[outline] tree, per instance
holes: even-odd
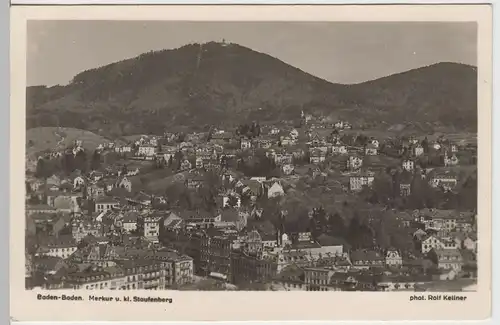
[[[86,151],[81,150],[79,151],[78,151],[76,155],[75,155],[73,168],[75,168],[72,171],[76,169],[77,169],[84,173],[86,172],[88,168],[87,165],[87,156],[85,152]]]
[[[176,161],[176,170],[179,170],[181,167],[183,156],[183,154],[180,150],[176,152],[174,156],[174,160]]]
[[[379,219],[377,223],[375,225],[375,230],[376,240],[377,246],[383,249],[385,249],[389,248],[391,244],[390,239],[390,237],[387,231],[386,226],[384,219]]]
[[[128,172],[128,169],[126,165],[124,164],[123,163],[121,170],[121,175],[125,176]]]
[[[229,207],[236,208],[238,204],[238,199],[237,197],[233,195],[229,195],[228,199],[227,204]]]
[[[424,149],[424,153],[427,154],[429,151],[429,142],[426,136],[423,141],[422,139],[421,145],[423,148]]]
[[[99,170],[99,169],[101,165],[101,156],[100,154],[96,149],[93,153],[91,160],[91,162],[90,166],[91,170]]]
[[[69,174],[75,170],[74,159],[74,157],[72,153],[65,153],[62,157],[62,166],[64,171],[68,174]]]
[[[338,236],[342,237],[345,236],[346,228],[345,223],[343,219],[338,212],[336,212],[328,218],[328,225],[329,231],[332,236]]]
[[[314,208],[313,211],[311,227],[311,231],[314,238],[315,238],[326,232],[327,226],[326,212],[323,207],[318,207],[320,208]]]
[[[29,183],[27,182],[25,182],[26,190],[26,194],[28,195],[32,193],[32,189]]]
[[[355,248],[369,248],[373,247],[373,241],[374,235],[373,231],[369,226],[362,222],[356,213],[351,220],[348,230],[348,238],[346,238],[351,245]]]
[[[42,158],[40,159],[38,159],[35,173],[36,177],[45,178],[49,177],[47,168],[45,160]]]

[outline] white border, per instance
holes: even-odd
[[[33,1],[25,0],[13,0],[14,4],[28,3],[33,4],[45,4],[49,3],[54,4],[117,4],[138,4],[134,1],[111,1],[107,0],[101,1],[51,1],[37,0]],[[493,306],[499,303],[497,299],[499,286],[497,281],[493,280],[492,284],[495,291],[493,299]],[[493,270],[492,274],[497,274],[499,270],[498,265],[497,251],[495,248],[493,251],[494,261]],[[383,1],[360,1],[356,3],[407,3],[409,2]],[[493,319],[483,321],[469,321],[466,323],[475,324],[493,324]],[[500,184],[500,178],[495,170],[493,170],[493,184],[498,184]],[[493,227],[495,230],[495,234],[499,234],[499,222],[493,219]],[[494,248],[500,247],[500,242],[496,236],[493,236],[493,242],[492,244]],[[494,64],[494,84],[496,84],[498,73],[498,69],[496,64]],[[485,3],[484,1],[454,1],[454,3]],[[493,119],[497,126],[500,119],[493,109]],[[441,1],[415,1],[412,3],[444,3]],[[149,3],[153,4],[169,3],[164,1],[145,1],[144,4]],[[492,152],[496,162],[499,157],[497,148]],[[231,4],[244,3],[258,3],[250,1],[232,1]],[[195,3],[225,3],[222,1],[215,2],[213,1],[198,1]],[[494,211],[497,211],[498,200],[493,199]],[[496,38],[500,28],[494,24],[495,32],[494,37]],[[498,133],[493,127],[493,139],[497,139]],[[318,324],[330,324],[333,322],[307,322]],[[357,324],[370,324],[374,322],[354,322]],[[442,324],[455,324],[458,322],[439,322]],[[415,324],[429,324],[429,322],[411,322]],[[281,1],[269,1],[266,3],[285,3]],[[495,310],[493,312],[494,320],[498,316]],[[330,1],[328,3],[345,3],[347,2]],[[495,185],[493,185],[494,189],[494,195],[498,194]],[[494,106],[495,108],[498,104],[494,96]],[[495,53],[496,55],[496,47],[498,42],[494,42]],[[494,11],[495,19],[500,15]],[[338,324],[343,324],[347,322],[334,322]],[[300,2],[289,1],[288,3],[298,3]],[[98,324],[108,324],[110,323],[99,322]],[[44,324],[31,322],[29,324]],[[193,3],[186,0],[184,3]],[[87,324],[85,323],[71,323],[74,324]],[[153,324],[151,323],[141,323],[139,324]],[[3,122],[9,121],[6,118]],[[186,324],[195,324],[191,322]],[[496,148],[494,144],[492,148]],[[248,322],[251,323],[258,323],[256,322]],[[324,4],[327,2],[321,2]]]

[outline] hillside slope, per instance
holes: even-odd
[[[66,148],[74,143],[77,139],[82,141],[82,146],[88,150],[93,150],[100,144],[104,144],[110,141],[105,138],[89,131],[72,128],[42,127],[27,129],[26,138],[26,155],[34,155],[47,150]]]
[[[341,117],[359,121],[384,122],[389,124],[404,123],[439,124],[475,130],[476,126],[476,72],[474,67],[457,64],[443,63],[356,85],[333,84],[306,73],[272,57],[235,44],[223,44],[211,42],[206,44],[190,44],[177,49],[146,53],[141,56],[83,72],[77,75],[69,85],[48,88],[41,86],[27,88],[27,127],[63,125],[85,129],[111,136],[162,131],[166,128],[183,125],[201,128],[209,124],[238,123],[251,120],[276,121],[297,118],[301,109],[319,115]]]

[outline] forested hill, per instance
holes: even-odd
[[[231,123],[236,124],[247,120],[272,121],[290,120],[298,117],[301,109],[313,114],[327,117],[348,119],[356,123],[409,124],[424,128],[446,126],[460,130],[477,131],[477,73],[475,67],[452,63],[441,63],[354,85],[333,84],[313,76],[270,56],[239,45],[211,42],[204,44],[190,44],[177,49],[145,53],[137,57],[83,72],[75,76],[71,83],[65,86],[46,87],[42,86],[27,87],[27,127],[48,126],[63,126],[84,129],[109,136],[116,135],[157,132],[176,127],[202,128],[211,124]]]

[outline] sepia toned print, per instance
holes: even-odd
[[[479,83],[490,80],[488,43],[481,49],[490,26],[482,20],[460,19],[458,7],[438,7],[456,9],[456,21],[443,14],[440,19],[393,20],[388,18],[368,21],[315,21],[310,18],[228,21],[215,15],[200,19],[170,20],[138,15],[134,20],[111,16],[94,20],[90,13],[73,21],[70,8],[64,16],[41,16],[24,14],[25,54],[24,91],[25,116],[24,153],[23,187],[23,226],[15,226],[17,239],[24,234],[24,282],[22,292],[34,305],[59,303],[79,311],[88,303],[110,303],[118,310],[141,308],[155,309],[159,318],[166,309],[178,320],[247,320],[225,314],[215,307],[196,316],[181,313],[196,299],[238,299],[257,294],[264,299],[324,299],[324,293],[338,299],[389,299],[396,297],[409,308],[443,313],[435,319],[458,315],[467,303],[489,312],[490,195],[488,185],[490,128],[480,126],[490,113],[489,93],[480,90]],[[298,319],[297,310],[288,315],[269,311],[270,317],[252,319]],[[66,317],[44,316],[44,320],[77,320],[68,313]],[[447,312],[436,304],[450,302]],[[328,314],[318,319],[336,319]],[[39,320],[43,312],[29,320]]]

